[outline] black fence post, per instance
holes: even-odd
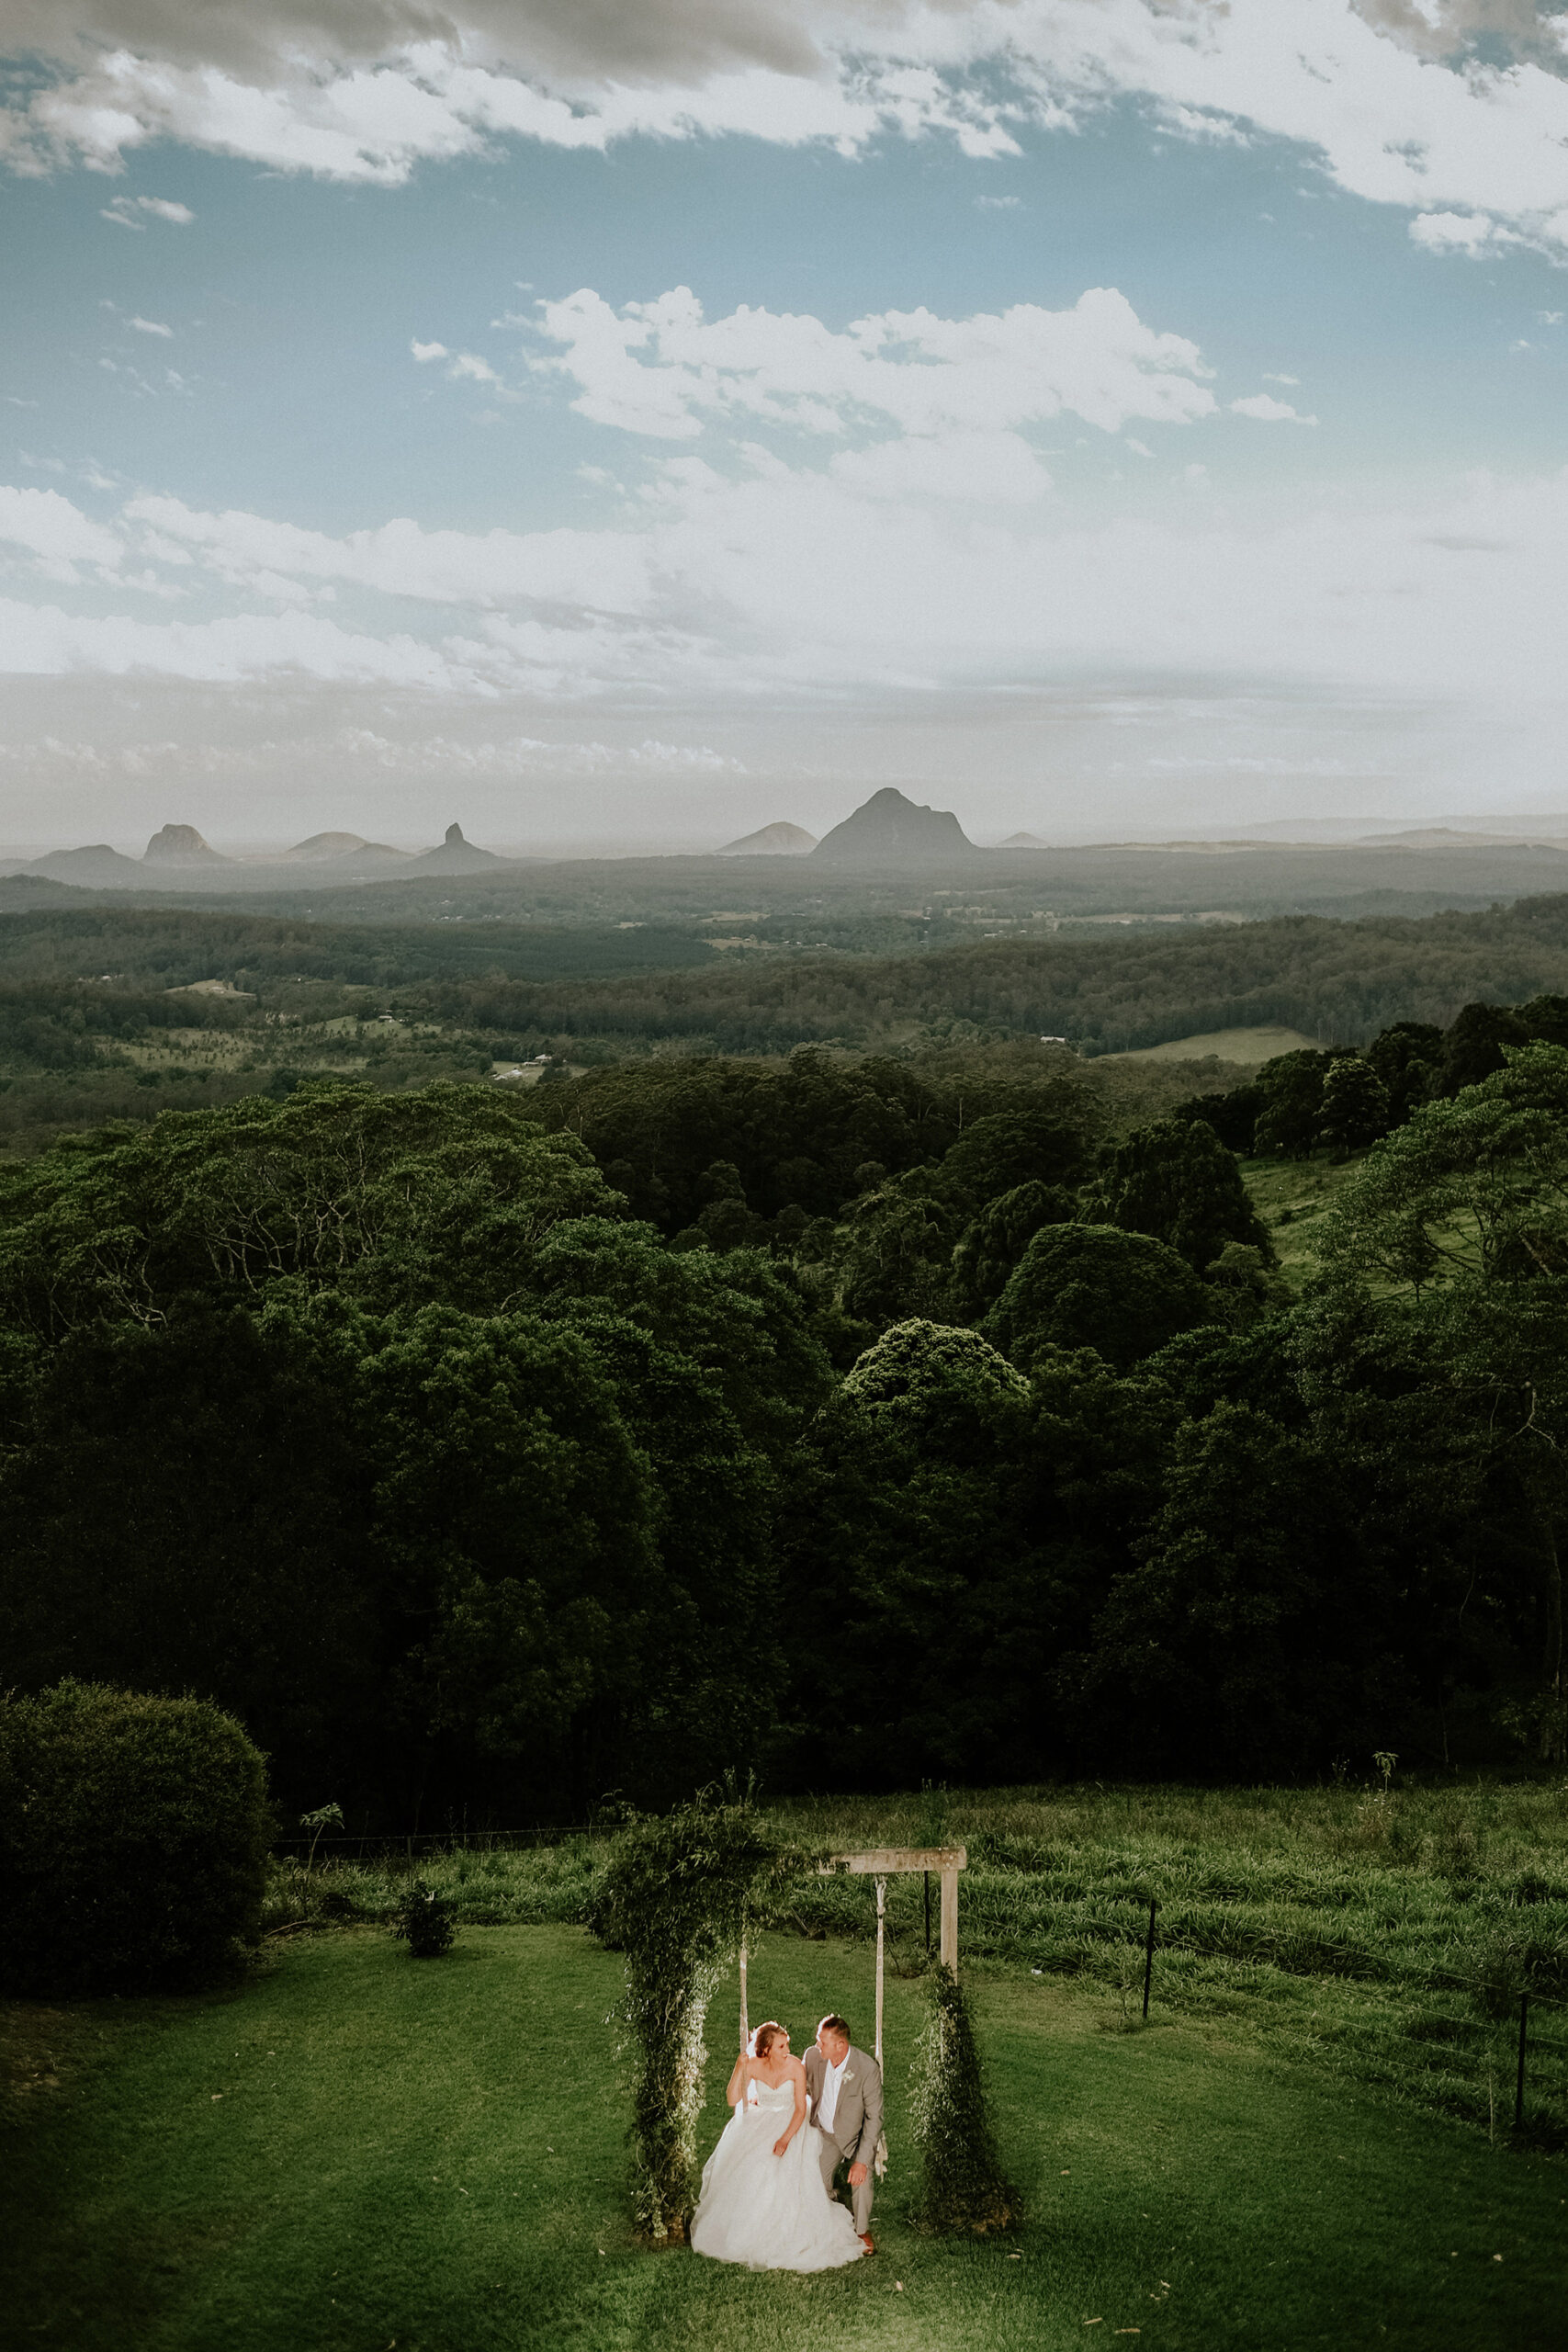
[[[1143,2018],[1145,2022],[1148,2017],[1152,1979],[1152,1968],[1155,1944],[1156,1903],[1152,1899],[1150,1905],[1145,1955],[1145,1970],[1143,2000]]]
[[[1515,2112],[1515,2126],[1516,2132],[1522,2126],[1523,2117],[1529,1999],[1529,1990],[1521,1992]]]

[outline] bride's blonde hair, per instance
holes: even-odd
[[[774,2040],[782,2037],[785,2030],[777,2021],[768,2020],[760,2024],[751,2035],[749,2047],[750,2054],[759,2059],[765,2059]]]

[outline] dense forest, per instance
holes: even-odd
[[[1568,897],[1475,912],[1345,922],[1320,918],[976,940],[962,945],[922,944],[908,954],[747,945],[735,913],[705,924],[332,923],[248,912],[73,907],[0,915],[0,1144],[28,1151],[69,1127],[231,1100],[312,1074],[359,1078],[389,1091],[437,1078],[471,1079],[540,1055],[579,1069],[632,1058],[744,1054],[779,1059],[804,1044],[913,1058],[1063,1037],[1085,1059],[1140,1049],[1217,1030],[1279,1023],[1329,1044],[1362,1044],[1399,1019],[1447,1026],[1467,1001],[1517,1002],[1568,985]]]
[[[340,1797],[356,1826],[571,1818],[612,1792],[662,1801],[726,1767],[754,1765],[775,1788],[1009,1780],[1053,1773],[1315,1775],[1392,1747],[1410,1764],[1564,1758],[1561,1547],[1568,1505],[1568,998],[1538,994],[1511,1011],[1477,1001],[1444,1026],[1403,1019],[1357,1051],[1292,1053],[1141,1128],[1117,1125],[1077,1057],[953,1053],[944,1068],[801,1050],[783,1063],[632,1061],[517,1092],[451,1082],[389,1090],[333,1079],[74,1136],[0,1170],[0,1472],[12,1542],[0,1626],[12,1680],[36,1688],[66,1674],[220,1698],[264,1744],[286,1807]],[[1245,1172],[1292,1159],[1339,1171],[1311,1281],[1290,1287]]]

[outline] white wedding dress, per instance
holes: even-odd
[[[823,2182],[818,2144],[808,2120],[794,2137],[782,2158],[773,2154],[774,2143],[787,2127],[794,2107],[794,2087],[788,2081],[776,2087],[753,2079],[745,2100],[737,2106],[703,2172],[701,2194],[689,2239],[694,2253],[755,2268],[813,2272],[847,2266],[864,2253],[849,2211],[830,2197]]]

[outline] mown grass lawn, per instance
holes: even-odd
[[[970,1980],[1005,2157],[1026,2193],[1029,2224],[1011,2243],[959,2246],[919,2240],[902,2220],[913,2179],[904,2097],[920,2005],[917,1984],[888,1984],[890,2175],[878,2205],[876,2258],[821,2279],[751,2275],[636,2246],[626,2214],[622,2103],[605,2018],[619,1990],[619,1964],[577,1928],[468,1928],[448,1960],[419,1963],[381,1930],[356,1928],[291,1942],[260,1975],[225,1996],[13,2011],[20,2055],[7,2117],[7,2335],[18,2345],[141,2352],[491,2352],[533,2346],[771,2352],[829,2344],[847,2352],[1042,2352],[1114,2340],[1175,2352],[1347,2352],[1362,2346],[1438,2352],[1562,2345],[1568,2248],[1568,2167],[1284,2065],[1211,2021],[1117,2031],[1118,2003],[1101,1988],[974,1971]],[[751,1962],[752,2016],[780,2015],[800,2042],[823,2007],[841,2005],[869,2039],[869,1958],[864,1947],[767,1937]],[[714,2064],[704,2147],[722,2123],[722,2064]],[[710,2041],[727,2049],[734,2013],[727,1996],[710,2017]]]

